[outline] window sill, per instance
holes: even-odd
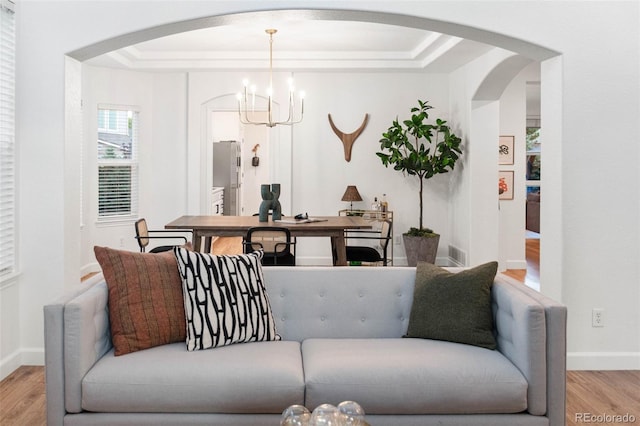
[[[136,216],[119,216],[121,217],[99,218],[96,221],[96,227],[108,227],[117,226],[130,225],[134,223],[139,218]]]
[[[0,277],[0,290],[10,287],[18,283],[18,279],[21,274],[19,273],[21,272],[13,272],[6,275]]]

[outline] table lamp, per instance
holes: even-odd
[[[355,185],[349,185],[346,189],[344,194],[342,197],[341,201],[346,201],[350,202],[350,210],[353,210],[353,201],[362,201],[362,198],[357,189]]]

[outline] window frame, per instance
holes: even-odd
[[[96,209],[97,223],[102,224],[134,220],[138,218],[139,182],[139,166],[138,155],[140,143],[139,137],[140,119],[140,110],[137,106],[99,104],[96,113],[97,122],[96,157]],[[103,212],[109,205],[101,200],[102,190],[101,167],[130,167],[131,173],[129,178],[130,192],[129,208],[125,210],[117,210],[110,212]],[[131,119],[131,133],[130,158],[102,158],[100,146],[101,142],[101,134],[123,135],[121,126],[119,131],[117,126],[100,127],[100,115],[104,116],[109,124],[113,123],[109,114],[102,113],[108,111],[127,112],[127,121]]]
[[[11,284],[18,273],[18,193],[17,180],[18,174],[17,154],[17,145],[15,137],[15,58],[16,54],[15,33],[15,12],[13,2],[8,0],[0,0],[0,18],[2,22],[0,40],[0,173],[0,284]]]

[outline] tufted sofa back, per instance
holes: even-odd
[[[381,275],[381,268],[311,267],[270,267],[263,269],[265,283],[276,323],[277,331],[284,340],[302,341],[309,338],[399,338],[406,333],[412,303],[416,268],[386,267]]]

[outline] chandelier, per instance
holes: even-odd
[[[299,123],[302,121],[304,110],[304,92],[299,92],[300,108],[300,112],[297,120],[295,117],[294,82],[292,76],[289,80],[288,111],[288,116],[286,120],[282,121],[273,121],[273,35],[278,31],[275,29],[268,29],[264,31],[269,35],[269,85],[267,88],[267,94],[268,98],[267,103],[267,121],[255,120],[255,108],[256,86],[251,84],[247,79],[243,80],[243,91],[237,95],[238,103],[238,110],[240,122],[244,124],[265,125],[268,127],[274,127],[277,125],[291,125]]]

